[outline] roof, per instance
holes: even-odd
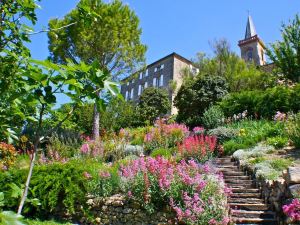
[[[245,38],[246,39],[250,38],[256,35],[257,35],[255,27],[251,16],[249,14],[248,16],[247,23],[246,27]]]
[[[174,52],[170,54],[152,63],[147,65],[146,68],[152,67],[153,65],[157,64],[166,59],[172,57],[176,58],[188,64],[193,64],[193,62],[182,56]],[[123,81],[129,78],[135,74],[137,74],[139,71],[136,72],[130,75],[123,79],[121,80]]]

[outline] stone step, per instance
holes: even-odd
[[[245,189],[243,190],[247,189],[251,189],[255,188],[255,185],[253,184],[234,184],[228,183],[226,184],[229,188],[233,189],[231,188],[236,189],[236,188],[241,189]]]
[[[222,169],[237,169],[239,168],[235,165],[231,164],[226,164],[222,165],[218,165],[217,168]]]
[[[222,171],[223,175],[226,176],[241,176],[245,175],[245,173],[238,170],[236,171],[227,171],[226,170]]]
[[[249,180],[250,178],[251,177],[243,175],[241,176],[233,176],[223,175],[226,182],[226,180]]]
[[[248,189],[242,188],[231,188],[231,191],[234,193],[260,193],[260,190],[256,188],[246,188]]]
[[[271,206],[267,204],[259,203],[255,204],[243,203],[229,203],[230,208],[237,210],[246,210],[255,211],[270,210],[271,208]]]
[[[244,193],[246,192],[238,193],[234,193],[234,192],[229,196],[232,198],[261,198],[261,193]]]
[[[253,180],[248,180],[250,179],[246,180],[231,179],[226,179],[225,182],[227,184],[254,184]]]
[[[224,179],[230,179],[234,180],[232,179],[243,180],[248,180],[251,178],[249,176],[243,175],[237,175],[239,176],[235,175],[231,175],[223,174]]]
[[[237,210],[231,210],[231,215],[235,217],[250,218],[264,218],[275,219],[276,214],[272,211],[255,211]]]
[[[232,221],[237,224],[253,224],[270,225],[276,225],[277,223],[276,219],[260,218],[248,218],[232,217]]]
[[[228,200],[228,202],[233,203],[238,203],[253,204],[264,204],[264,200],[259,198],[233,198],[229,197]]]

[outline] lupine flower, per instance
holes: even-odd
[[[110,178],[111,176],[111,174],[107,171],[100,171],[99,173],[99,177],[104,178]]]

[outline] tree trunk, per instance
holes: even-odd
[[[18,209],[17,214],[20,215],[21,215],[24,204],[27,198],[29,186],[32,175],[33,170],[36,157],[37,150],[39,142],[39,136],[35,142],[34,147],[34,148],[30,165],[29,171],[26,182],[24,191],[23,192],[22,196]]]
[[[98,105],[94,104],[93,122],[93,131],[92,136],[93,140],[95,140],[99,139],[100,134],[99,136],[100,123],[99,125],[100,114],[97,108],[97,106]]]

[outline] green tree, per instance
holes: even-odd
[[[228,88],[229,92],[238,92],[242,90],[264,89],[272,86],[275,84],[275,80],[273,76],[261,70],[256,66],[252,63],[247,63],[231,50],[229,42],[225,39],[216,40],[210,43],[214,53],[213,57],[208,57],[203,53],[198,53],[195,59],[193,60],[195,65],[198,67],[201,75],[209,74],[212,76],[220,76],[226,79],[226,81],[228,84]]]
[[[201,124],[201,117],[206,109],[212,104],[222,99],[227,93],[227,85],[226,81],[223,77],[217,76],[203,75],[199,75],[195,77],[195,78],[184,83],[179,90],[174,100],[174,104],[178,109],[177,121],[183,122],[191,126],[195,126]]]
[[[139,27],[139,19],[129,7],[118,0],[115,0],[110,3],[105,3],[100,0],[81,0],[75,9],[73,10],[62,19],[54,19],[49,22],[49,26],[52,30],[69,24],[76,23],[76,26],[69,26],[64,29],[48,32],[49,42],[49,49],[51,53],[51,58],[56,62],[66,63],[69,58],[74,62],[82,61],[88,64],[96,60],[100,63],[100,68],[104,71],[108,71],[116,81],[120,75],[131,73],[134,67],[141,66],[144,61],[144,54],[146,50],[146,46],[141,44],[140,37],[142,31]],[[82,8],[100,16],[87,25],[86,21],[78,19]],[[93,120],[93,135],[95,139],[99,136],[99,112],[95,106]]]
[[[11,138],[15,132],[21,128],[26,114],[33,109],[25,105],[23,97],[27,92],[28,86],[27,87],[26,82],[22,77],[23,70],[26,70],[27,64],[23,61],[31,55],[24,43],[29,41],[28,33],[31,29],[23,23],[26,19],[28,25],[35,24],[37,19],[36,17],[35,10],[37,7],[36,1],[32,0],[20,1],[10,0],[0,1],[0,22],[1,26],[0,31],[0,139],[12,142]]]
[[[297,14],[294,19],[287,24],[283,24],[281,29],[282,41],[278,41],[272,44],[267,50],[267,54],[274,63],[276,67],[277,72],[282,75],[286,78],[294,82],[300,82],[300,18],[298,14]]]
[[[137,104],[138,109],[139,117],[141,124],[145,124],[147,122],[153,123],[157,117],[159,117],[163,116],[169,112],[170,112],[171,108],[171,106],[168,94],[166,90],[152,87],[150,87],[145,89],[143,93],[141,94],[138,105]]]

